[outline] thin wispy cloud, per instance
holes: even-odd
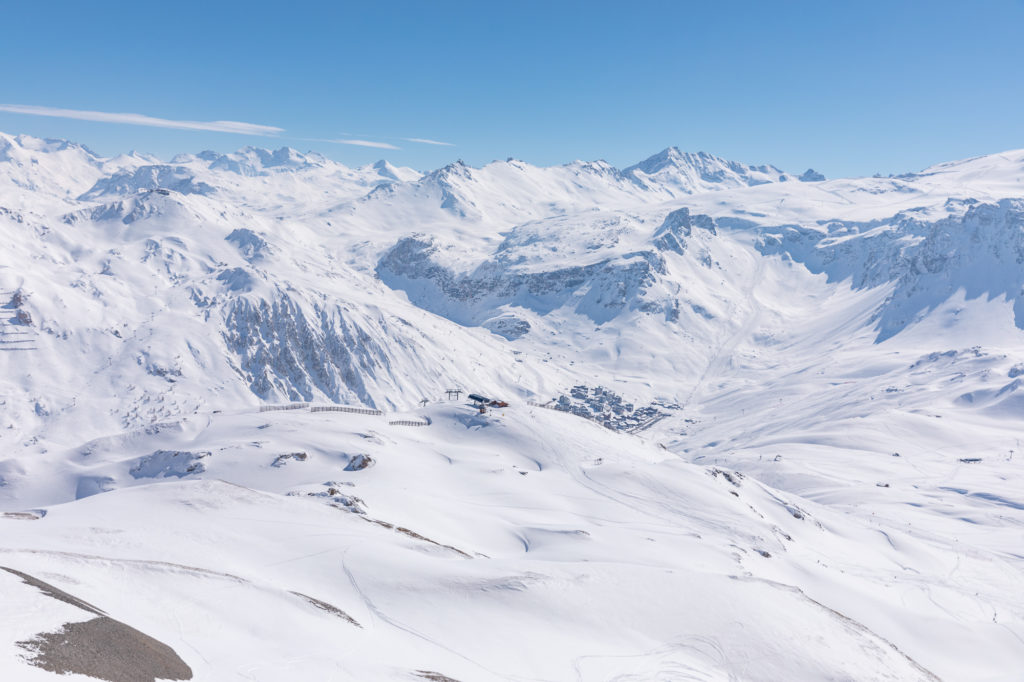
[[[401,149],[401,148],[388,143],[358,139],[332,139],[327,141],[332,143],[349,145],[382,149],[397,150]]]
[[[82,120],[184,130],[205,131],[262,136],[274,136],[285,131],[279,127],[235,121],[195,121],[167,119],[132,113],[119,113],[79,110],[27,105],[0,104],[0,111],[21,114]]]
[[[456,146],[452,143],[444,142],[430,139],[420,138],[401,138],[404,140],[411,142],[431,145],[444,146]]]

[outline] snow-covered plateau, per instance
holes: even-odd
[[[622,170],[601,161],[542,168],[512,159],[476,168],[458,162],[426,174],[382,162],[357,169],[293,149],[103,158],[72,142],[0,134],[0,605],[0,679],[7,680],[504,680],[871,680],[1020,681],[1024,673],[1024,150],[953,162],[899,176],[832,180],[669,149]],[[481,412],[466,399],[469,392],[509,403]]]

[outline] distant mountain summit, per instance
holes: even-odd
[[[809,168],[797,178],[802,182],[818,182],[825,181],[826,177],[813,169]]]
[[[704,152],[682,152],[674,145],[624,170],[623,174],[631,177],[643,187],[661,186],[671,189],[673,193],[692,194],[703,191],[709,191],[787,181],[789,178],[786,173],[774,166],[768,165],[754,166],[726,160]]]

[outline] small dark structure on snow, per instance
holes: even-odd
[[[468,397],[477,407],[508,407],[509,404],[505,401],[487,398],[478,394],[469,394]]]

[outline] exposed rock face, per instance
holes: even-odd
[[[686,248],[685,237],[690,236],[692,224],[688,208],[681,208],[668,214],[654,236],[654,243],[657,248],[663,251],[672,251],[681,255],[685,253]]]
[[[503,337],[509,340],[513,340],[524,336],[529,333],[531,326],[528,321],[513,315],[503,315],[485,321],[480,325],[493,333]]]
[[[271,466],[279,468],[286,465],[289,461],[304,462],[308,459],[308,454],[305,452],[292,452],[278,455],[272,463]]]
[[[713,234],[717,234],[715,223],[711,217],[706,215],[699,215],[691,216],[688,208],[683,207],[669,213],[654,235],[654,245],[661,251],[672,251],[681,255],[686,252],[686,238],[690,236],[694,227],[706,230]]]
[[[255,394],[268,400],[280,395],[292,401],[308,401],[321,394],[336,402],[354,401],[377,407],[364,379],[375,376],[388,365],[388,350],[382,346],[361,327],[347,319],[341,307],[315,304],[307,310],[286,294],[271,301],[240,298],[228,303],[223,336],[228,348],[238,357],[239,369]]]
[[[130,470],[130,474],[136,479],[141,478],[167,477],[174,476],[180,478],[192,474],[198,474],[205,471],[205,465],[201,460],[212,455],[209,451],[200,452],[182,451],[158,450],[139,459]]]
[[[404,290],[417,305],[465,325],[478,325],[492,317],[502,305],[515,305],[544,315],[569,303],[577,313],[585,315],[598,324],[608,321],[626,309],[640,308],[640,295],[654,283],[657,275],[665,272],[664,260],[657,251],[638,251],[586,265],[539,272],[521,272],[502,257],[486,261],[469,274],[458,274],[434,261],[437,245],[430,239],[419,235],[402,239],[380,259],[376,271],[381,280],[393,288]]]
[[[376,463],[371,456],[367,454],[356,454],[345,467],[345,471],[359,471],[372,466]]]

